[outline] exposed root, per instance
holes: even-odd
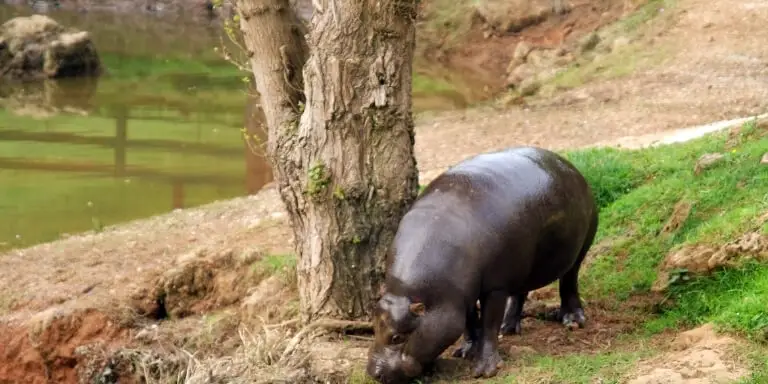
[[[301,342],[310,332],[320,328],[326,331],[360,330],[372,331],[372,323],[368,322],[349,321],[326,319],[320,319],[307,325],[292,338],[289,343],[288,346],[281,357],[281,360],[291,354]]]
[[[199,360],[189,354],[190,368],[181,374],[186,378],[184,382],[189,384],[219,382],[239,383],[303,382],[314,378],[310,362],[311,355],[307,342],[326,332],[355,331],[372,331],[372,324],[367,322],[347,321],[327,319],[320,319],[305,326],[296,332],[295,326],[300,322],[297,318],[274,324],[266,324],[260,327],[258,332],[251,332],[245,327],[240,327],[237,332],[242,344],[235,352],[221,357],[213,357]]]

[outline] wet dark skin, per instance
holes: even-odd
[[[386,280],[373,313],[375,340],[369,352],[367,373],[380,383],[391,384],[407,383],[429,371],[439,355],[463,335],[464,342],[452,355],[473,360],[473,377],[494,377],[502,361],[498,351],[498,333],[519,333],[523,305],[528,292],[545,286],[559,279],[561,305],[554,317],[568,327],[584,327],[585,317],[578,290],[578,274],[581,263],[593,241],[598,221],[598,212],[592,192],[584,178],[568,161],[551,151],[533,147],[516,147],[507,150],[479,155],[459,163],[429,184],[401,221],[388,260]]]

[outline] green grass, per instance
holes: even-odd
[[[768,348],[766,348],[765,344],[757,345],[752,344],[748,346],[744,347],[737,351],[742,356],[747,360],[751,375],[739,381],[737,384],[762,384],[768,382]]]
[[[259,275],[264,276],[277,276],[290,285],[296,284],[296,271],[297,259],[295,255],[291,254],[268,254],[258,261],[252,266],[253,271]]]
[[[592,354],[575,354],[555,357],[548,355],[530,356],[524,357],[522,361],[513,363],[519,366],[513,374],[498,377],[486,382],[493,383],[516,383],[520,384],[538,382],[544,382],[578,384],[591,384],[597,381],[606,384],[618,384],[622,376],[632,367],[634,362],[650,355],[652,350],[644,346],[630,352],[624,351],[608,352]]]
[[[671,294],[675,299],[675,306],[661,318],[647,324],[648,330],[657,331],[682,325],[694,325],[706,322],[712,322],[722,330],[738,334],[759,342],[768,341],[768,314],[765,310],[765,306],[768,301],[768,269],[764,264],[750,263],[741,268],[720,270],[710,277],[694,279],[687,284],[670,287]]]
[[[647,292],[657,276],[656,267],[670,251],[688,244],[721,244],[739,237],[744,233],[755,229],[755,220],[768,210],[768,168],[760,163],[760,159],[768,150],[767,130],[750,122],[745,124],[738,141],[727,146],[727,133],[716,134],[686,143],[634,151],[622,151],[611,149],[593,149],[566,153],[591,184],[601,207],[600,226],[596,241],[620,239],[614,249],[598,257],[581,276],[586,298],[626,298],[633,294]],[[724,329],[753,337],[764,337],[768,326],[768,317],[764,313],[768,297],[768,266],[756,263],[737,270],[722,271],[672,288],[669,294],[677,305],[647,325],[648,331],[657,332],[670,327],[714,322]],[[660,231],[671,214],[676,203],[683,199],[693,204],[690,216],[674,234],[660,236]],[[693,171],[698,158],[703,154],[716,152],[726,154],[722,163],[696,176]]]
[[[270,254],[264,256],[256,265],[257,268],[271,275],[272,274],[281,273],[294,270],[296,266],[297,262],[295,255],[289,254]]]

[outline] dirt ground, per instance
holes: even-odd
[[[0,255],[0,383],[75,383],[84,370],[95,369],[107,379],[113,363],[101,361],[89,366],[88,349],[98,348],[104,357],[116,348],[137,343],[149,333],[169,327],[191,332],[184,326],[209,324],[195,316],[228,308],[256,308],[263,302],[246,286],[259,278],[236,273],[263,255],[291,253],[291,234],[277,192],[269,186],[257,195],[224,201],[108,228],[100,233],[87,233]],[[502,108],[492,106],[418,117],[416,151],[423,184],[453,163],[477,153],[512,145],[529,144],[556,149],[573,148],[618,141],[621,137],[651,133],[765,112],[768,107],[768,31],[763,24],[768,17],[768,5],[765,1],[679,0],[650,32],[632,43],[642,50],[663,49],[671,54],[655,65],[642,66],[625,77],[597,81],[516,107]],[[706,329],[679,335],[675,343],[664,343],[664,354],[639,363],[626,382],[634,384],[669,383],[699,384],[716,377],[737,378],[745,369],[728,358],[728,350],[740,341],[713,335]],[[506,349],[558,354],[610,349],[616,336],[634,328],[643,313],[650,313],[648,298],[637,298],[625,303],[590,303],[590,327],[568,337],[557,325],[526,318],[523,336],[503,341]],[[189,321],[158,323],[171,309]]]

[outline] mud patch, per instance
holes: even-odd
[[[522,335],[516,336],[505,336],[500,343],[504,350],[510,351],[514,355],[516,350],[529,349],[536,353],[545,354],[555,356],[588,351],[592,353],[608,349],[612,347],[618,335],[625,334],[634,330],[648,318],[656,309],[661,300],[661,295],[634,295],[621,304],[605,301],[585,302],[585,309],[587,320],[585,327],[571,332],[558,323],[542,320],[546,313],[559,305],[559,299],[555,296],[545,302],[533,300],[526,302],[522,327]]]
[[[671,351],[641,363],[628,380],[628,384],[716,384],[734,382],[750,374],[747,369],[730,360],[728,357],[739,343],[734,339],[729,337],[716,335],[712,325],[705,325],[698,328],[682,333],[673,341]]]

